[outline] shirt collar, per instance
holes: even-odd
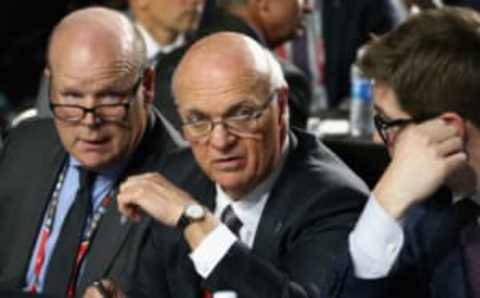
[[[97,175],[97,177],[105,178],[109,180],[113,180],[125,169],[128,162],[129,161],[125,160],[113,166],[103,169],[96,171]],[[70,154],[69,159],[69,166],[73,168],[80,167],[82,167],[82,164],[76,159],[72,156]]]
[[[145,42],[147,55],[148,60],[154,59],[157,54],[160,53],[167,54],[185,44],[185,34],[179,34],[175,40],[171,43],[166,45],[162,45],[157,42],[153,37],[145,28],[143,25],[137,22],[136,25],[139,31]]]
[[[246,214],[247,218],[251,210],[254,210],[260,207],[263,208],[276,180],[280,174],[287,158],[290,145],[289,137],[287,135],[286,141],[282,149],[282,154],[280,158],[279,164],[267,178],[265,179],[250,192],[239,199],[235,201],[224,191],[220,185],[216,184],[216,210],[215,214],[219,216],[227,205],[231,204],[236,214],[243,220],[242,214]]]

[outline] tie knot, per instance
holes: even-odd
[[[239,236],[239,232],[243,224],[236,214],[235,213],[231,205],[228,205],[223,211],[220,218],[223,223],[236,235]]]
[[[92,171],[90,171],[81,167],[78,167],[79,177],[79,191],[82,190],[82,191],[87,190],[90,192],[92,188],[96,177],[96,173]]]

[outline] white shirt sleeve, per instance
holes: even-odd
[[[404,234],[401,225],[393,218],[381,207],[373,196],[371,196],[354,229],[349,236],[349,250],[352,258],[354,269],[354,273],[356,277],[366,279],[373,279],[386,277],[392,268],[403,246],[404,240]]]
[[[237,241],[237,237],[223,224],[220,224],[205,238],[195,250],[190,253],[190,257],[192,260],[197,273],[205,279],[208,277],[217,265],[224,257],[233,244]]]

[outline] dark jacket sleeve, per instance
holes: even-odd
[[[409,210],[403,220],[403,229],[405,238],[403,247],[392,269],[386,277],[375,279],[363,279],[355,277],[352,259],[348,247],[344,247],[344,253],[338,256],[335,262],[334,271],[326,285],[325,291],[328,292],[328,297],[337,298],[381,298],[386,297],[397,298],[410,297],[414,298],[443,297],[465,297],[465,278],[462,263],[462,255],[459,245],[453,213],[451,199],[446,197],[446,193],[442,189],[429,200]]]
[[[231,249],[227,255],[216,267],[206,282],[209,288],[216,289],[234,289],[240,297],[258,298],[281,297],[301,298],[314,297],[324,297],[321,289],[331,271],[334,257],[345,244],[348,234],[356,219],[365,195],[353,189],[346,188],[342,189],[333,189],[327,192],[320,192],[319,196],[334,197],[339,206],[330,206],[311,204],[305,206],[304,212],[298,214],[299,224],[288,225],[289,233],[282,240],[279,264],[273,264],[257,256],[254,252],[238,242]]]

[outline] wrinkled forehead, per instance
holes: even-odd
[[[249,71],[243,72],[237,72],[233,70],[227,71],[214,69],[196,77],[185,72],[184,81],[181,77],[176,85],[175,96],[176,104],[180,111],[188,111],[192,110],[201,111],[207,114],[222,114],[232,107],[242,103],[261,104],[266,96],[268,96],[270,87],[268,80],[257,73]]]
[[[51,81],[54,88],[64,89],[77,88],[85,90],[96,90],[105,87],[109,87],[121,90],[123,86],[127,86],[140,75],[139,70],[127,60],[123,59],[97,59],[85,59],[83,64],[81,60],[67,60],[56,67],[52,65],[51,72]]]
[[[109,80],[123,82],[135,77],[139,70],[139,65],[134,60],[130,49],[123,47],[117,42],[95,44],[97,43],[79,43],[79,40],[69,43],[69,40],[59,40],[52,49],[52,55],[49,68],[51,79],[58,83],[60,79],[64,82],[73,82],[94,83],[97,81]]]

